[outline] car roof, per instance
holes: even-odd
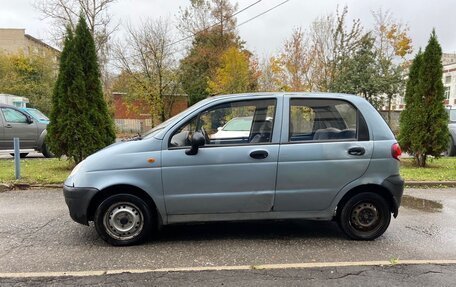
[[[358,101],[363,98],[359,96],[348,94],[339,93],[319,92],[254,92],[252,93],[226,94],[222,95],[217,95],[209,97],[208,100],[212,99],[215,100],[223,99],[240,98],[246,98],[265,97],[269,96],[280,97],[288,96],[304,98],[324,98],[333,99],[335,98],[348,100],[352,102]]]
[[[20,109],[15,106],[6,104],[4,104],[0,103],[0,108],[7,108]]]

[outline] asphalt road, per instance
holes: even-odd
[[[12,286],[16,287],[21,286],[117,286],[121,287],[130,286],[134,287],[145,286],[248,286],[256,287],[261,286],[335,286],[342,287],[365,286],[453,286],[456,279],[456,269],[454,265],[399,265],[395,266],[382,266],[368,267],[364,266],[336,268],[289,269],[269,270],[253,270],[235,271],[229,270],[219,271],[183,272],[153,272],[141,274],[134,274],[126,273],[106,276],[33,278],[16,278],[0,279],[1,286],[5,287]]]
[[[88,227],[74,223],[70,218],[60,190],[47,190],[12,191],[0,194],[0,273],[43,272],[175,268],[179,267],[226,266],[315,262],[327,262],[409,260],[456,259],[456,189],[408,189],[397,219],[393,220],[387,232],[377,240],[370,242],[351,241],[345,238],[334,222],[289,221],[226,223],[167,226],[155,239],[141,246],[127,247],[112,247],[99,239],[93,227]],[[303,273],[301,269],[246,271],[207,271],[198,273],[206,285],[221,285],[223,276],[248,279],[255,283],[262,271],[265,276],[277,276],[292,286],[295,278],[312,278],[313,274],[330,274],[318,278],[329,281],[332,273],[323,268]],[[422,273],[430,280],[436,275],[456,273],[455,265],[444,266],[427,265],[409,267],[403,266],[398,269],[381,269],[385,267],[354,267],[336,268],[340,276],[360,271],[375,276],[394,270],[386,280],[396,277],[413,279],[416,272]],[[164,285],[172,285],[188,273],[173,272],[168,276],[158,273],[129,275],[134,282],[158,276]],[[18,281],[11,279],[0,279],[0,284],[26,282],[40,284],[37,278]],[[77,282],[82,278],[70,279],[59,277],[62,282]],[[97,277],[86,277],[87,282],[98,284]],[[444,275],[442,285],[450,278],[455,279],[453,275]],[[128,275],[109,275],[105,279],[120,277]],[[362,283],[357,281],[347,281],[355,285]],[[56,282],[48,278],[52,284]]]

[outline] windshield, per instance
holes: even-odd
[[[44,120],[49,121],[49,118],[42,113],[41,111],[34,109],[27,109],[27,112],[34,118],[40,120]]]
[[[172,117],[160,124],[148,131],[143,134],[141,138],[144,139],[150,138],[154,136],[170,124],[182,117],[184,114],[189,113],[195,110],[211,101],[211,98],[207,98],[197,103],[176,115]]]
[[[252,122],[252,117],[242,117],[244,118],[239,117],[238,118],[234,118],[227,123],[224,127],[223,130],[226,131],[250,131],[251,126]]]
[[[143,140],[144,139],[153,137],[156,134],[161,130],[166,127],[169,123],[173,121],[183,113],[184,111],[172,117],[160,124],[146,132],[142,135]]]

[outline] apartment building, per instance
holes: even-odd
[[[26,55],[37,55],[49,57],[54,61],[57,62],[60,54],[59,50],[34,37],[30,35],[25,33],[25,29],[5,28],[0,28],[0,52],[9,53],[23,53]]]

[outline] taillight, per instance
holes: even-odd
[[[393,158],[397,160],[400,160],[400,157],[402,153],[401,149],[398,143],[394,143],[391,148],[391,153]]]

